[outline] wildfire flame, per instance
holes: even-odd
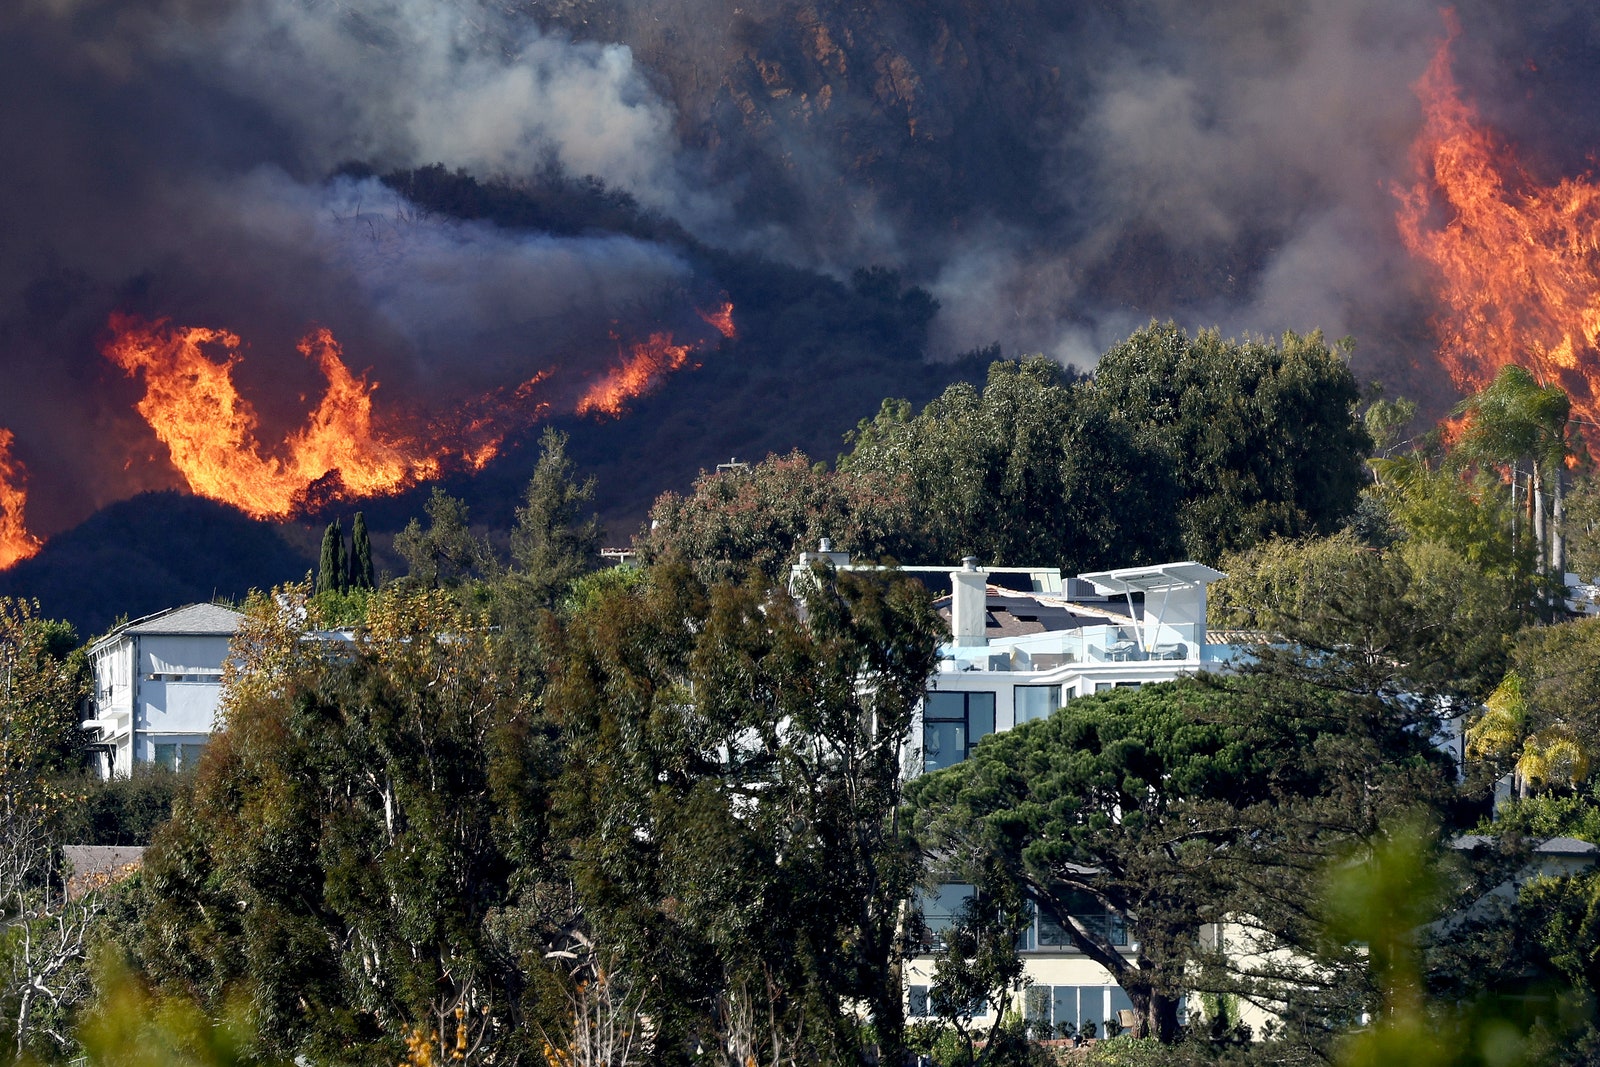
[[[26,530],[25,519],[26,492],[22,485],[25,475],[21,464],[13,456],[14,434],[9,430],[0,428],[0,569],[5,569],[24,559],[30,558],[39,551],[43,541]]]
[[[694,346],[689,344],[674,344],[671,333],[652,333],[647,341],[634,344],[631,355],[588,389],[576,406],[575,413],[619,416],[624,412],[626,402],[643,394],[664,374],[680,369],[687,363]]]
[[[312,486],[336,476],[341,495],[370,496],[394,493],[440,473],[439,461],[405,441],[383,437],[373,425],[372,396],[378,385],[348,371],[337,343],[326,329],[316,330],[299,343],[299,352],[316,362],[327,382],[326,392],[304,426],[285,437],[280,455],[264,454],[256,435],[259,421],[252,405],[240,397],[231,376],[239,360],[240,337],[227,331],[200,327],[170,328],[165,320],[149,324],[125,315],[114,315],[110,324],[114,337],[103,347],[104,354],[131,377],[144,374],[145,394],[135,407],[170,451],[172,462],[196,494],[228,503],[257,519],[286,518],[301,509]],[[227,355],[220,362],[207,355],[202,345],[219,346]]]
[[[327,384],[322,397],[301,426],[267,449],[259,438],[260,420],[252,404],[238,393],[232,374],[242,358],[240,337],[223,329],[171,326],[167,319],[149,322],[120,313],[112,316],[102,353],[130,377],[142,377],[145,391],[135,408],[169,450],[172,463],[194,493],[232,505],[257,519],[284,519],[336,500],[392,494],[439,476],[448,468],[480,470],[498,454],[505,437],[548,416],[552,406],[535,395],[551,374],[546,370],[515,386],[493,391],[442,417],[376,420],[372,399],[379,385],[349,371],[338,343],[328,329],[315,329],[297,345],[301,355],[316,364]],[[671,333],[657,332],[634,346],[623,362],[590,387],[575,407],[578,414],[621,415],[627,401],[645,393],[664,375],[684,367],[700,343],[676,344]],[[25,529],[23,467],[12,457],[13,434],[0,428],[0,570],[37,553],[43,542]],[[701,318],[724,338],[735,338],[732,303],[724,302],[715,312],[699,311]]]
[[[662,377],[685,366],[698,344],[676,344],[671,333],[655,332],[645,341],[632,346],[631,354],[623,357],[622,362],[589,388],[576,405],[575,412],[580,415],[606,415],[617,417],[624,413],[626,402],[647,392]],[[724,301],[714,313],[696,309],[699,316],[725,338],[732,339],[737,335],[732,316],[734,304]]]
[[[702,320],[714,328],[726,339],[735,339],[737,335],[732,316],[734,306],[731,301],[724,301],[714,313],[696,309]]]
[[[1441,309],[1435,319],[1440,359],[1460,389],[1481,390],[1506,364],[1519,363],[1544,382],[1558,384],[1570,394],[1574,416],[1593,421],[1600,417],[1600,191],[1592,175],[1565,179],[1552,186],[1540,185],[1484,125],[1475,106],[1462,98],[1451,73],[1451,49],[1461,29],[1447,13],[1447,34],[1416,88],[1426,119],[1413,149],[1416,179],[1409,188],[1396,188],[1398,230],[1409,251],[1435,268]]]

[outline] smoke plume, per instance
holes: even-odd
[[[646,331],[686,309],[694,274],[681,244],[608,234],[524,232],[433,216],[366,173],[433,165],[516,182],[544,172],[595,178],[699,241],[845,277],[858,266],[890,265],[941,300],[931,355],[949,356],[997,341],[1008,354],[1038,350],[1087,368],[1108,345],[1151,317],[1267,335],[1286,328],[1356,335],[1363,373],[1403,377],[1422,352],[1428,280],[1395,239],[1393,185],[1405,177],[1420,115],[1412,89],[1443,29],[1433,0],[1259,0],[1219,6],[1152,0],[1122,5],[1005,0],[990,4],[849,5],[821,0],[245,0],[14,0],[0,9],[0,349],[9,388],[0,393],[0,420],[36,487],[29,524],[47,534],[133,491],[179,485],[149,429],[131,410],[138,393],[98,352],[112,311],[237,332],[252,355],[237,376],[266,421],[287,420],[318,383],[293,344],[313,324],[334,330],[356,372],[369,368],[381,401],[417,405],[513,384],[552,367],[578,381],[604,373],[615,329]],[[1600,53],[1600,29],[1580,4],[1520,8],[1477,0],[1463,6],[1458,75],[1486,113],[1559,167],[1576,166],[1571,146],[1600,142],[1585,95]]]

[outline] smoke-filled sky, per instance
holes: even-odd
[[[483,178],[523,179],[543,169],[598,178],[702,241],[844,276],[860,265],[893,265],[942,301],[931,354],[945,357],[998,340],[1008,353],[1041,350],[1081,365],[1151,316],[1257,334],[1295,328],[1356,335],[1365,374],[1387,373],[1418,356],[1395,341],[1422,332],[1428,281],[1395,239],[1393,184],[1407,181],[1420,112],[1412,89],[1443,31],[1437,5],[1419,0],[1284,0],[1208,5],[1163,0],[1117,5],[1041,0],[862,5],[718,0],[8,0],[0,9],[0,414],[35,487],[30,524],[47,533],[133,491],[176,484],[159,444],[131,409],[140,391],[97,351],[112,310],[230,329],[247,341],[239,378],[270,420],[292,420],[319,382],[293,344],[314,323],[332,327],[356,369],[371,367],[381,402],[421,405],[513,383],[553,365],[592,375],[615,350],[607,335],[684,317],[697,283],[680,248],[615,234],[557,237],[429,216],[375,180],[333,176],[352,162],[382,172],[437,163]],[[1488,115],[1556,172],[1582,167],[1600,134],[1589,99],[1600,54],[1600,17],[1581,4],[1478,3],[1463,7],[1457,74]]]

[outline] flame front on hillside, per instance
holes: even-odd
[[[174,467],[194,493],[231,505],[257,519],[285,519],[336,501],[397,493],[452,470],[480,470],[498,454],[505,439],[550,415],[551,403],[535,396],[553,373],[544,370],[516,386],[502,388],[461,404],[448,413],[424,418],[389,414],[381,421],[373,408],[378,383],[349,371],[337,341],[327,329],[315,329],[298,344],[299,353],[316,364],[327,386],[303,424],[274,444],[263,444],[258,412],[236,387],[233,372],[243,359],[241,338],[227,330],[176,326],[115,314],[102,353],[131,377],[142,377],[145,391],[135,408],[167,448]],[[685,366],[702,343],[679,343],[662,330],[633,345],[621,363],[588,387],[574,409],[579,414],[622,415],[626,402],[654,388],[664,376]],[[40,542],[23,528],[20,475],[9,456],[10,433],[0,433],[0,569],[38,550]],[[699,315],[723,337],[735,337],[731,302]]]
[[[227,331],[200,327],[171,328],[165,321],[150,323],[117,314],[110,323],[114,337],[103,347],[104,354],[130,376],[143,375],[145,394],[135,407],[169,450],[172,462],[194,493],[229,504],[255,518],[285,518],[298,511],[311,486],[336,473],[343,490],[337,495],[370,496],[394,493],[440,473],[439,459],[421,452],[411,440],[380,434],[373,424],[372,397],[377,385],[350,373],[330,332],[321,328],[300,341],[299,350],[307,359],[315,359],[327,383],[326,391],[304,426],[286,435],[278,454],[264,454],[257,436],[259,420],[251,403],[239,396],[231,375],[240,358],[240,337]],[[219,362],[206,354],[206,344],[227,353]]]
[[[1416,88],[1426,119],[1413,149],[1416,173],[1412,186],[1395,191],[1401,203],[1396,222],[1407,249],[1434,267],[1441,310],[1435,318],[1440,359],[1459,388],[1476,391],[1489,383],[1502,366],[1518,363],[1547,384],[1560,384],[1571,396],[1574,416],[1600,421],[1600,186],[1590,174],[1541,186],[1483,124],[1475,106],[1462,99],[1451,72],[1451,46],[1461,31],[1450,17],[1448,33]]]

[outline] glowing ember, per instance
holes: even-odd
[[[264,455],[256,436],[259,420],[250,402],[239,397],[231,376],[239,358],[239,337],[226,331],[195,327],[170,329],[164,321],[148,323],[117,314],[109,323],[115,337],[104,346],[103,353],[131,377],[143,373],[146,393],[136,407],[168,449],[173,463],[196,494],[225,502],[256,518],[285,518],[297,511],[311,486],[335,475],[344,495],[369,496],[396,492],[439,473],[438,459],[412,451],[404,441],[385,439],[376,432],[372,420],[372,393],[378,386],[350,373],[331,334],[319,329],[302,341],[298,350],[317,363],[327,382],[326,392],[305,426],[284,438],[280,455]],[[218,346],[228,354],[220,362],[208,357],[201,345]]]
[[[1448,14],[1448,34],[1416,88],[1426,119],[1413,150],[1417,179],[1408,189],[1399,189],[1398,229],[1409,250],[1436,268],[1441,309],[1435,320],[1441,360],[1460,389],[1480,390],[1508,363],[1520,364],[1545,383],[1560,384],[1571,396],[1574,416],[1596,421],[1600,413],[1600,187],[1590,174],[1541,187],[1484,126],[1474,105],[1462,100],[1451,73],[1451,45],[1461,31]]]
[[[12,455],[14,436],[10,430],[0,429],[0,569],[5,569],[36,554],[42,545],[41,540],[27,531],[24,512],[26,501],[26,493],[22,486],[25,475],[22,466]]]
[[[626,402],[645,393],[658,378],[685,365],[695,346],[688,344],[674,344],[671,333],[651,333],[649,340],[633,345],[632,354],[621,364],[592,386],[579,401],[575,410],[577,414],[599,414],[621,416]]]

